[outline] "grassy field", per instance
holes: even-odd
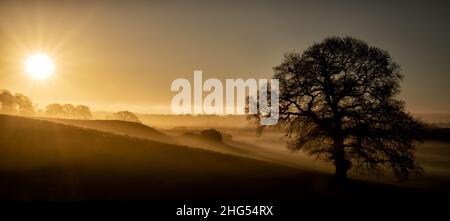
[[[385,198],[401,200],[433,197],[448,198],[448,188],[418,188],[406,185],[393,185],[357,180],[351,180],[344,184],[337,184],[329,173],[311,170],[289,162],[285,162],[282,157],[273,157],[272,150],[257,146],[250,152],[235,154],[207,149],[215,143],[204,144],[204,148],[194,148],[183,143],[171,144],[149,139],[143,131],[169,139],[178,137],[143,127],[139,130],[126,130],[136,132],[139,136],[130,132],[124,133],[121,125],[130,125],[110,121],[98,122],[65,121],[61,122],[5,115],[0,115],[0,199],[5,200],[176,200],[199,199],[255,199],[278,200],[336,199]],[[228,147],[240,146],[248,151],[252,146],[236,141],[229,140],[221,144]],[[109,132],[103,124],[113,124],[117,126]],[[244,156],[257,154],[261,150],[258,157],[251,158]],[[423,161],[429,152],[425,151],[421,157]],[[136,124],[131,127],[142,127]]]

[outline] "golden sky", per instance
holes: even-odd
[[[193,70],[203,70],[203,78],[269,78],[272,74],[272,68],[281,62],[283,53],[291,51],[302,51],[312,44],[332,35],[342,36],[349,35],[365,40],[370,44],[390,51],[395,61],[401,65],[405,79],[402,85],[402,98],[406,101],[408,110],[415,112],[450,112],[450,64],[448,60],[450,56],[449,2],[422,3],[406,2],[367,4],[347,1],[343,3],[308,1],[189,1],[154,2],[138,1],[50,1],[0,1],[0,87],[28,95],[42,108],[53,102],[87,104],[94,110],[112,111],[125,109],[145,113],[165,113],[170,110],[171,99],[176,93],[170,91],[171,82],[178,78],[193,79]],[[34,81],[24,73],[23,63],[28,53],[39,51],[49,54],[55,61],[55,74],[45,81]]]

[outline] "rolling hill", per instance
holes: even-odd
[[[169,143],[174,141],[171,137],[151,127],[140,123],[134,122],[114,120],[82,120],[74,119],[52,118],[38,118],[40,119],[63,124],[71,125],[84,128],[92,129],[124,135],[164,142]]]
[[[348,199],[357,199],[363,197],[403,199],[437,196],[441,197],[443,192],[438,192],[355,181],[351,181],[343,185],[337,185],[331,176],[324,174],[302,170],[277,164],[204,150],[121,135],[42,120],[0,114],[0,199],[5,200],[167,200],[208,199],[212,200],[225,199],[257,199],[280,200],[332,199],[344,196]]]

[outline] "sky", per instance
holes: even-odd
[[[273,74],[272,68],[282,62],[284,52],[302,52],[309,46],[322,40],[328,36],[352,36],[366,41],[371,45],[387,50],[401,67],[404,77],[400,98],[405,100],[408,111],[419,113],[450,113],[450,1],[366,1],[150,1],[13,1],[1,0],[0,5],[0,89],[8,89],[14,93],[19,92],[30,96],[40,109],[48,104],[56,102],[88,105],[94,110],[116,111],[127,110],[143,113],[170,113],[170,102],[176,93],[170,90],[172,81],[179,78],[185,78],[193,81],[193,70],[203,70],[203,79],[210,78],[270,78]],[[53,58],[56,66],[54,75],[45,81],[32,80],[25,74],[23,62],[28,55],[37,51],[48,54]]]

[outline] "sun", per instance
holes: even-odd
[[[48,78],[53,74],[54,70],[54,63],[52,59],[48,55],[41,53],[36,53],[29,55],[26,59],[24,64],[26,73],[33,79],[44,80]]]

